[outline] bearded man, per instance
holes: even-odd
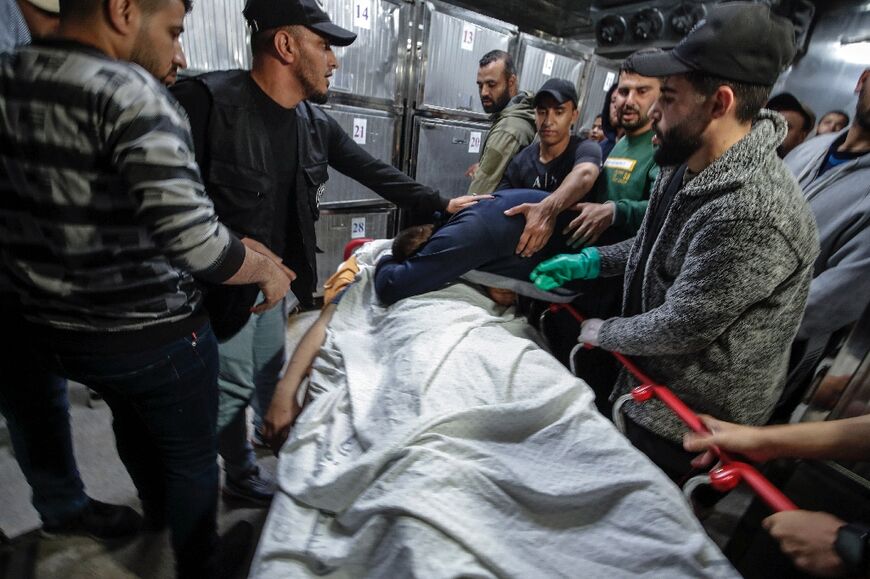
[[[591,279],[600,276],[625,276],[622,316],[584,322],[580,341],[633,356],[640,367],[655,380],[670,387],[694,409],[735,423],[765,424],[784,386],[790,346],[802,317],[818,247],[816,224],[797,183],[775,152],[788,130],[782,116],[762,109],[779,74],[794,55],[793,27],[763,5],[736,2],[716,6],[702,23],[670,52],[633,55],[630,65],[639,75],[663,78],[660,97],[650,111],[659,145],[654,157],[662,172],[653,190],[645,220],[635,238],[614,245],[585,249],[578,254],[557,256],[538,266],[531,277],[544,291],[571,279]],[[627,437],[676,481],[691,473],[691,456],[679,444],[686,427],[658,401],[627,405]],[[610,398],[629,392],[638,382],[622,369]]]

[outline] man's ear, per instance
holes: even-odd
[[[572,116],[572,125],[576,124],[579,118],[579,110],[575,104],[574,109]]]
[[[859,79],[854,90],[855,94],[858,94],[870,74],[870,68],[864,70]]]
[[[141,25],[142,14],[138,4],[133,0],[106,0],[103,4],[103,8],[106,19],[110,27],[117,33],[123,36],[129,36],[137,33]]]
[[[284,29],[279,29],[276,33],[273,39],[273,47],[278,58],[285,64],[296,62],[299,52],[298,39],[291,33]]]
[[[518,79],[516,74],[512,74],[508,77],[507,81],[507,85],[509,90],[513,89],[517,86],[518,80]]]
[[[717,119],[726,115],[728,111],[736,107],[736,97],[732,89],[726,85],[721,85],[711,97],[712,101],[712,109],[711,114],[713,118]]]

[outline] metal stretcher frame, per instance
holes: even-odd
[[[760,499],[775,512],[797,510],[797,506],[750,464],[735,459],[717,447],[713,447],[713,451],[720,460],[720,465],[711,470],[708,476],[710,485],[719,492],[730,492],[742,482],[746,483]],[[648,376],[628,357],[618,352],[611,352],[621,365],[642,384],[633,389],[631,393],[624,396],[614,405],[614,421],[619,426],[622,421],[621,406],[628,401],[643,403],[653,398],[657,398],[676,414],[692,431],[702,434],[710,433],[697,414],[667,387],[657,383]],[[585,321],[583,317],[573,306],[566,304],[551,304],[542,316],[562,310],[566,311],[579,323]],[[576,374],[573,360],[578,348],[589,347],[579,343],[571,352],[571,371]]]

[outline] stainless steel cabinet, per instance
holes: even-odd
[[[592,67],[587,73],[587,80],[582,96],[580,121],[577,126],[584,127],[590,127],[595,117],[601,113],[606,94],[610,86],[618,82],[618,64],[612,61],[596,57],[587,65]]]
[[[389,164],[393,163],[397,149],[397,128],[399,121],[395,113],[340,105],[332,105],[323,109],[334,118],[350,137],[372,156]],[[338,204],[349,205],[357,205],[377,203],[387,203],[384,199],[368,188],[330,167],[326,191],[321,201],[322,207],[333,207]]]
[[[555,43],[549,42],[523,33],[520,37],[519,60],[520,80],[520,89],[535,93],[549,78],[559,78],[568,80],[579,86],[586,63],[586,56],[582,54],[571,54],[569,50]]]
[[[182,45],[186,55],[189,73],[194,73],[225,69],[250,68],[251,58],[249,42],[250,35],[247,25],[242,15],[245,0],[205,0],[194,2],[192,11],[185,19],[185,31],[181,38]]]
[[[477,162],[490,126],[486,123],[418,117],[414,121],[414,131],[412,147],[411,170],[417,181],[438,190],[445,197],[454,197],[466,194],[471,179],[464,175],[469,166]]]
[[[422,37],[418,40],[417,85],[417,109],[435,110],[485,116],[479,100],[476,79],[479,60],[484,54],[494,49],[510,51],[516,37],[516,27],[469,11],[432,1],[422,4]]]
[[[393,234],[395,210],[389,209],[372,211],[356,210],[323,209],[320,219],[316,224],[317,245],[324,252],[317,255],[317,294],[322,294],[323,283],[333,274],[338,266],[343,260],[343,253],[345,245],[353,239],[366,237],[376,239],[390,238]]]

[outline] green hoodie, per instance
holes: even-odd
[[[503,110],[491,115],[492,127],[485,141],[478,168],[467,194],[480,195],[492,193],[497,187],[508,164],[517,153],[532,142],[536,134],[535,117],[532,94],[528,92],[519,92]]]

